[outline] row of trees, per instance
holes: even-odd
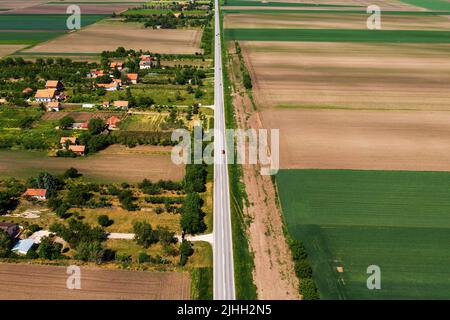
[[[312,278],[312,274],[313,272],[308,259],[308,255],[304,246],[300,241],[291,239],[289,244],[294,262],[295,272],[299,279],[300,285],[299,290],[301,294],[305,300],[315,300],[319,299],[318,291],[314,281]]]

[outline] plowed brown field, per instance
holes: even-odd
[[[81,289],[68,290],[66,283],[69,275],[66,273],[67,267],[18,264],[1,264],[0,266],[0,299],[5,300],[13,299],[42,300],[96,300],[100,299],[117,300],[127,299],[134,300],[174,300],[190,298],[190,280],[187,274],[172,272],[156,272],[113,270],[106,270],[97,268],[81,267]]]

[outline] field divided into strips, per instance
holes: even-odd
[[[446,122],[449,102],[448,58],[450,38],[448,1],[348,1],[335,2],[366,6],[362,8],[255,7],[230,6],[225,8],[226,40],[239,40],[245,61],[253,80],[253,93],[265,127],[280,129],[280,159],[282,168],[276,178],[285,223],[291,236],[304,242],[314,271],[314,278],[323,299],[450,299],[450,174],[447,164],[450,159],[446,151],[448,132]],[[370,4],[381,5],[383,30],[366,30],[365,22],[368,16],[364,9]],[[381,290],[367,290],[367,268],[370,264],[381,267]],[[310,17],[311,25],[301,19],[301,15]],[[344,272],[338,273],[336,267],[343,267]],[[432,172],[423,170],[439,170],[443,172]]]
[[[309,253],[314,272],[314,277],[323,299],[448,299],[450,295],[450,254],[448,250],[450,243],[450,172],[364,171],[340,170],[281,170],[277,176],[277,182],[285,221],[291,235],[295,238],[303,241]],[[371,265],[378,265],[381,269],[381,290],[368,290],[366,286],[367,268]],[[345,272],[339,274],[336,270],[337,266],[342,266]]]
[[[256,12],[250,13],[227,14],[224,20],[224,25],[226,29],[237,29],[241,28],[262,29],[264,28],[275,29],[358,29],[367,30],[367,13],[358,13],[318,12],[314,11],[301,13],[283,12],[277,14]],[[450,21],[449,17],[432,14],[399,14],[394,12],[382,16],[382,30],[432,30],[441,31],[450,30]]]

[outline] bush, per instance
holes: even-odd
[[[135,241],[140,245],[146,248],[150,247],[153,244],[158,242],[158,232],[152,229],[151,225],[149,223],[136,221],[133,225],[133,229],[135,234]]]
[[[205,213],[201,209],[202,204],[202,200],[197,193],[189,193],[186,197],[181,210],[182,214],[180,222],[183,231],[187,233],[193,234],[200,233],[206,230],[206,225],[203,220]]]
[[[100,215],[97,220],[98,220],[98,224],[103,227],[107,227],[111,225],[113,223],[112,220],[111,221],[107,215]]]
[[[77,169],[70,167],[72,168],[67,169],[63,175],[63,178],[77,178],[82,176],[83,175],[79,173]]]
[[[75,257],[80,260],[85,261],[95,262],[99,264],[103,261],[104,253],[105,252],[100,242],[98,241],[91,242],[85,241],[81,242],[80,242],[77,248],[77,253]]]
[[[184,239],[180,246],[180,265],[183,266],[187,263],[189,256],[191,256],[194,252],[194,251],[192,247],[192,243]]]
[[[62,248],[62,244],[54,242],[54,241],[47,237],[44,237],[41,241],[40,245],[39,246],[38,254],[40,258],[45,259],[52,260],[59,259],[62,257],[61,252]]]
[[[29,226],[28,227],[27,229],[31,231],[33,233],[34,233],[42,229],[38,224],[33,224]]]
[[[319,299],[319,295],[315,284],[313,280],[311,279],[300,279],[300,293],[303,297],[304,300],[317,300]]]
[[[306,278],[310,279],[312,276],[312,269],[309,264],[308,261],[303,259],[304,260],[297,261],[295,264],[295,272],[298,278],[299,277],[301,279],[306,279]]]
[[[2,258],[7,257],[10,253],[10,249],[11,249],[13,244],[12,241],[11,237],[5,232],[2,230],[0,230],[0,258]]]
[[[138,256],[138,260],[137,258],[138,263],[145,263],[150,261],[151,257],[145,252],[140,252]]]

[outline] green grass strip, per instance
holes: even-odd
[[[305,3],[283,2],[266,2],[246,0],[227,0],[225,3],[226,6],[247,6],[256,7],[254,6],[263,7],[340,7],[363,7],[356,5],[345,5],[323,4]]]
[[[425,9],[434,10],[450,10],[450,3],[449,1],[441,0],[401,0],[401,2],[418,7],[427,8]]]
[[[70,16],[66,14],[44,14],[40,15],[30,14],[2,14],[0,17],[0,30],[63,30],[67,31],[67,18]],[[83,14],[81,17],[81,26],[83,27],[96,22],[110,15],[99,15]]]
[[[346,15],[345,14],[367,14],[366,10],[317,10],[293,9],[282,9],[278,10],[272,9],[227,9],[226,6],[223,10],[224,14],[255,13],[268,13],[273,14],[284,13],[282,14],[291,13],[296,13],[325,14],[329,14],[329,13]],[[450,15],[450,11],[382,11],[382,15],[414,15],[418,16],[441,15]]]
[[[378,42],[401,43],[450,43],[450,31],[434,31],[412,30],[362,30],[340,29],[225,29],[225,37],[227,40],[250,41],[301,41],[324,42]]]
[[[80,53],[76,52],[72,53],[68,52],[23,52],[19,51],[14,54],[14,55],[19,56],[67,56],[88,57],[96,57],[101,55],[101,53]]]
[[[65,32],[0,32],[0,44],[33,44],[48,40],[61,35]]]

